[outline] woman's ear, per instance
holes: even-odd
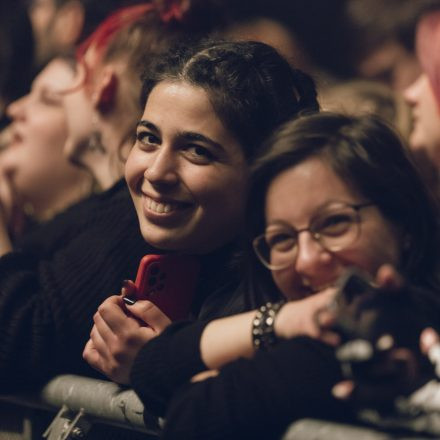
[[[101,74],[92,97],[94,106],[100,112],[105,114],[112,110],[115,103],[116,94],[118,86],[118,79],[116,73],[110,66],[106,66],[103,70]]]

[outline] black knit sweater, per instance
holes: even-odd
[[[102,301],[110,295],[120,293],[122,279],[134,279],[141,256],[147,253],[159,253],[145,242],[140,233],[137,217],[125,182],[121,180],[111,189],[77,204],[25,237],[17,246],[17,250],[0,258],[0,393],[16,392],[21,389],[29,390],[40,386],[53,376],[67,373],[85,375],[103,378],[82,359],[82,352],[93,324],[93,315]],[[219,282],[225,287],[216,297],[224,305],[230,301],[234,277],[224,276],[227,267],[224,263],[230,256],[231,248],[215,254],[213,258],[216,268],[219,258],[223,281],[217,276],[211,284],[210,270],[201,268],[206,280],[202,283],[203,292],[198,295],[197,308],[193,311],[196,316],[207,308],[206,317],[212,316],[205,295],[215,292]]]
[[[331,387],[342,378],[339,365],[335,359],[331,348],[317,341],[304,337],[283,341],[270,351],[258,353],[252,360],[240,359],[223,367],[218,376],[198,383],[190,383],[189,379],[196,373],[206,370],[199,351],[200,337],[207,322],[187,323],[175,323],[144,347],[136,360],[131,373],[131,383],[143,402],[148,412],[165,417],[164,439],[229,439],[259,438],[264,439],[278,439],[291,422],[304,417],[343,419],[347,414],[343,405],[331,396]]]

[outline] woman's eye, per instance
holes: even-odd
[[[323,235],[336,236],[346,232],[350,228],[353,223],[354,219],[349,214],[342,213],[329,216],[321,220],[317,226],[313,229]]]
[[[294,246],[296,245],[296,238],[291,235],[287,233],[279,233],[275,234],[267,235],[266,240],[267,244],[270,249],[282,252],[290,250]]]
[[[41,102],[46,105],[51,106],[60,106],[61,104],[61,99],[59,95],[54,93],[49,93],[45,92],[47,93],[41,93],[40,98]]]
[[[145,145],[154,145],[159,143],[159,138],[150,132],[146,131],[138,131],[136,135],[137,140],[141,143]]]
[[[208,163],[212,162],[215,158],[214,156],[209,149],[199,145],[191,144],[192,145],[187,145],[184,149],[185,153],[189,155],[191,159],[196,161],[200,163]]]

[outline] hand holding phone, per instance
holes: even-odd
[[[184,255],[147,255],[142,258],[139,266],[135,282],[135,299],[147,299],[153,303],[173,321],[186,318],[189,313],[194,296],[200,268],[199,260],[195,257]]]

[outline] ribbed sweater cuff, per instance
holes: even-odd
[[[200,340],[202,332],[209,321],[202,321],[198,322],[179,322],[171,325],[159,336],[145,345],[138,355],[132,368],[131,375],[131,384],[143,402],[147,411],[160,416],[164,414],[168,401],[179,387],[185,383],[195,374],[207,369],[200,356]]]

